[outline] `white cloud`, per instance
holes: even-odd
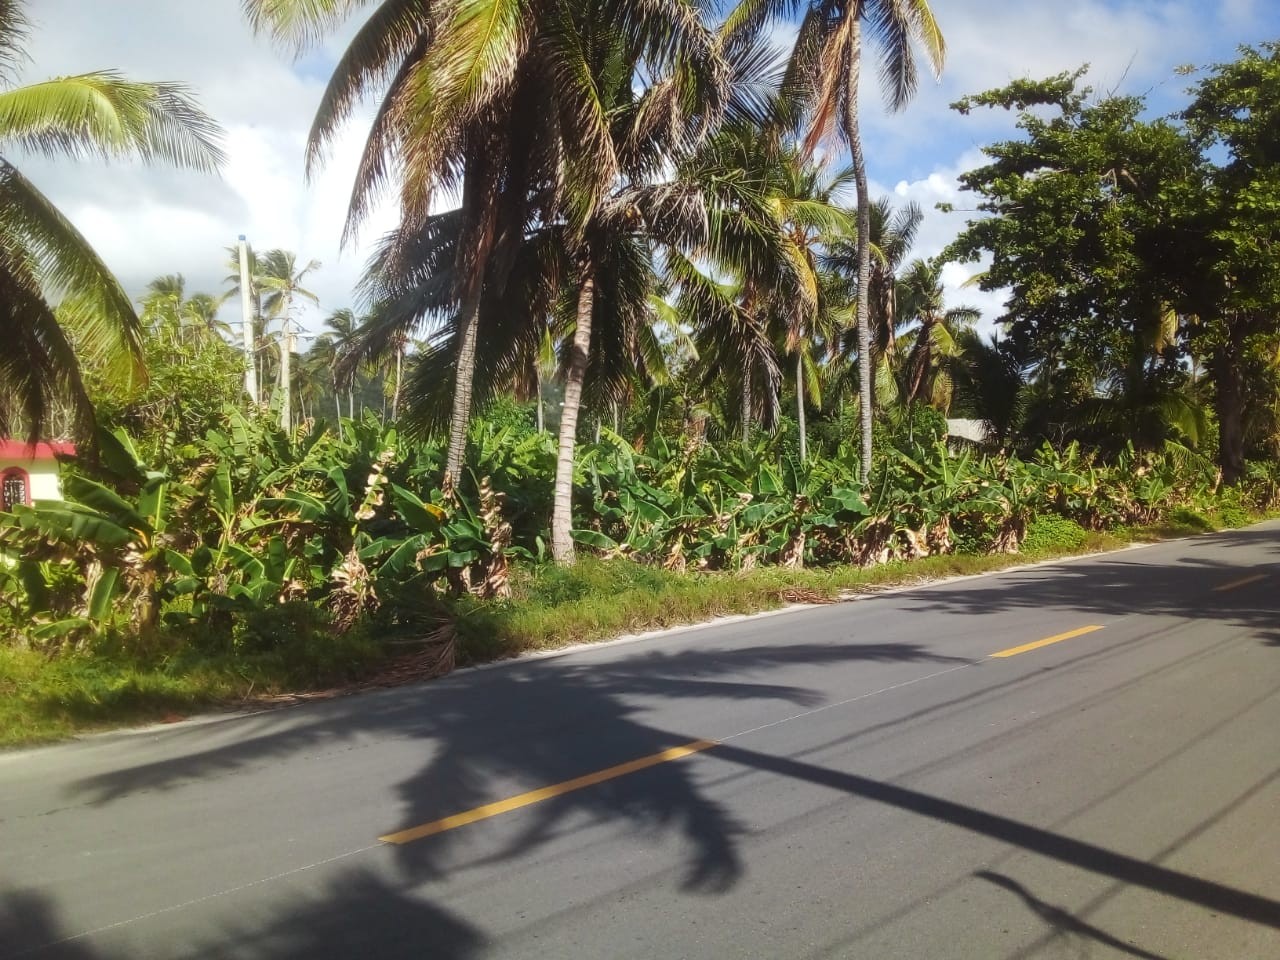
[[[959,176],[984,161],[980,151],[971,149],[965,152],[952,163],[913,181],[902,180],[890,189],[873,181],[869,185],[873,195],[890,197],[898,207],[914,201],[924,214],[911,257],[930,258],[938,256],[973,216],[971,196],[960,191]],[[1005,296],[1002,292],[988,292],[964,285],[985,268],[982,263],[950,263],[944,267],[942,278],[947,304],[951,306],[965,305],[975,307],[982,313],[982,329],[991,327],[995,319],[1004,312]],[[938,209],[938,204],[951,204],[955,209],[948,213]]]
[[[323,265],[307,284],[321,297],[321,308],[302,317],[312,327],[330,310],[348,305],[371,241],[395,223],[389,209],[376,210],[360,235],[364,242],[344,251],[339,248],[349,192],[371,111],[365,110],[336,141],[330,159],[309,186],[304,179],[303,157],[308,130],[323,89],[327,69],[294,69],[286,55],[255,36],[241,16],[239,0],[208,0],[202,3],[124,0],[97,9],[80,0],[42,0],[36,9],[24,82],[104,68],[118,69],[131,78],[183,82],[222,127],[228,161],[219,178],[130,164],[110,164],[16,157],[23,170],[68,214],[134,295],[156,276],[181,271],[190,289],[220,292],[228,270],[226,249],[243,232],[259,250],[279,246],[296,252],[300,262],[317,258]],[[332,49],[311,59],[332,63]]]

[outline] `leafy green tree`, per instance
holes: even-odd
[[[1014,353],[1034,368],[1025,411],[1026,429],[1060,443],[1077,437],[1115,451],[1129,441],[1152,447],[1171,439],[1196,442],[1204,421],[1186,395],[1183,361],[1189,317],[1212,309],[1201,262],[1210,248],[1205,222],[1203,165],[1200,152],[1183,131],[1167,120],[1144,120],[1142,98],[1111,96],[1092,103],[1077,71],[1041,81],[1022,81],[959,101],[954,107],[963,113],[982,106],[1016,111],[1024,139],[993,144],[984,149],[991,162],[962,176],[962,186],[978,195],[985,218],[971,221],[948,253],[967,260],[989,252],[993,261],[979,283],[985,289],[1009,289],[1006,322]]]
[[[144,300],[143,317],[147,322],[141,338],[142,360],[148,373],[146,380],[131,381],[118,378],[112,365],[85,360],[84,383],[100,424],[107,429],[123,428],[136,439],[146,459],[152,462],[168,463],[188,457],[191,447],[210,429],[221,425],[226,407],[241,404],[243,378],[242,353],[218,335],[182,335],[183,330],[199,329],[181,325],[181,316],[159,314],[156,302]]]
[[[42,435],[52,403],[60,397],[72,407],[78,433],[91,439],[92,408],[82,375],[80,359],[113,364],[117,376],[141,378],[139,320],[127,295],[82,235],[8,158],[0,155],[0,335],[6,346],[0,354],[0,433],[12,433],[20,422],[31,441]],[[112,159],[137,158],[211,172],[222,162],[217,128],[178,84],[132,82],[109,70],[58,78],[21,87],[11,85],[23,59],[28,26],[22,0],[0,1],[0,147],[76,160],[88,156]]]
[[[1190,328],[1196,354],[1209,358],[1219,430],[1219,459],[1225,482],[1235,484],[1245,476],[1246,426],[1252,409],[1263,415],[1276,404],[1275,377],[1267,375],[1280,345],[1280,275],[1275,255],[1280,246],[1280,80],[1280,42],[1242,48],[1236,61],[1215,66],[1193,89],[1194,100],[1184,115],[1190,132],[1209,160],[1208,189],[1183,198],[1184,220],[1208,229],[1198,249],[1203,265],[1192,309],[1198,321]]]

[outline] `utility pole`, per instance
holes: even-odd
[[[254,334],[254,325],[255,321],[249,264],[249,250],[245,235],[239,235],[238,246],[240,277],[240,288],[243,324],[242,326],[245,363],[245,390],[255,410],[259,405],[260,399],[257,379]]]

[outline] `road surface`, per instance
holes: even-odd
[[[261,714],[0,755],[0,958],[657,958],[1177,958],[1280,959],[1280,523],[1240,531],[973,579],[466,672],[433,683]]]

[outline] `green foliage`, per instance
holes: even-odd
[[[1047,555],[1059,553],[1069,553],[1082,547],[1088,538],[1088,533],[1078,523],[1071,519],[1050,514],[1035,517],[1028,526],[1027,532],[1022,544],[1022,551],[1032,555]]]
[[[144,318],[156,321],[143,340],[142,352],[147,374],[146,380],[130,381],[97,364],[86,370],[86,383],[100,425],[109,429],[121,429],[139,440],[140,451],[146,460],[168,464],[190,462],[199,456],[198,442],[212,429],[219,429],[225,422],[225,408],[239,404],[243,387],[243,356],[215,334],[204,331],[194,335],[180,326],[177,314],[160,316],[144,311]]]

